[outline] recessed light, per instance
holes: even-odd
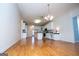
[[[39,19],[35,19],[34,23],[40,23],[42,21]]]

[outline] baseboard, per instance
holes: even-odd
[[[78,41],[76,42],[75,43],[75,44],[79,44],[79,41]]]
[[[75,42],[72,42],[60,40],[54,40],[56,41],[65,42],[63,43],[68,43],[75,44]]]
[[[46,38],[44,38],[48,40],[59,41],[67,43],[70,43],[75,44],[75,42],[66,41],[62,40],[57,40]],[[79,43],[79,42],[78,41],[78,43]]]
[[[0,56],[8,56],[8,54],[2,53],[0,53]]]
[[[3,52],[4,53],[10,48],[12,47],[20,41],[19,39],[18,41],[17,41],[14,43]]]

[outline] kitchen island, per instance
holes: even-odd
[[[60,33],[57,33],[50,32],[46,33],[46,38],[50,39],[59,40],[60,38]]]
[[[60,33],[47,32],[48,33],[44,33],[46,34],[45,38],[57,40],[61,39],[60,38]],[[38,40],[42,40],[43,38],[43,33],[45,32],[41,31],[37,33],[37,38]]]
[[[38,40],[42,40],[43,38],[43,32],[38,32],[37,37]]]

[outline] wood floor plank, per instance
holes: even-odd
[[[10,56],[79,56],[79,44],[78,43],[76,44],[65,42],[61,41],[49,40],[44,38],[42,41],[40,41],[36,39],[35,40],[34,44],[32,43],[32,39],[30,38],[26,38],[28,39],[24,39],[20,41],[10,48],[4,53],[6,53]]]

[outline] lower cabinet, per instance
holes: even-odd
[[[46,38],[50,39],[54,39],[53,38],[51,33],[46,33]]]
[[[54,40],[60,40],[60,34],[54,34],[53,37]]]
[[[38,40],[42,40],[43,36],[43,33],[38,33],[37,36]]]
[[[59,40],[60,38],[60,34],[56,34],[48,33],[46,34],[46,38],[50,39]]]
[[[26,38],[27,37],[27,33],[22,33],[21,36],[21,38]]]

